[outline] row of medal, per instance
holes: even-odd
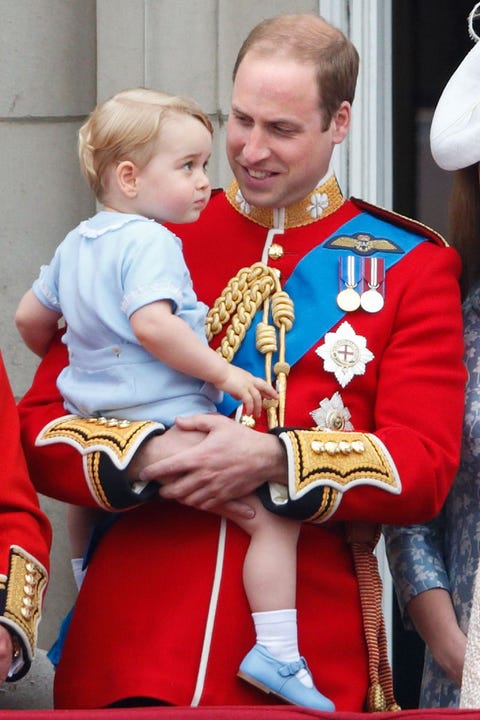
[[[385,266],[384,259],[375,257],[361,258],[351,255],[339,258],[339,291],[336,299],[338,307],[345,312],[353,312],[360,308],[370,313],[377,313],[384,307],[385,287]]]

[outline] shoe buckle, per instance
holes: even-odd
[[[304,659],[300,657],[300,660],[281,665],[278,670],[278,673],[283,677],[295,675],[302,669],[306,668],[306,663]]]

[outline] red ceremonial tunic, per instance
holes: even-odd
[[[332,236],[341,236],[341,251],[332,245],[334,284],[338,274],[337,253],[365,253],[365,239],[344,231],[345,222],[365,216],[365,235],[377,242],[373,255],[387,257],[393,252],[397,262],[386,272],[384,309],[372,314],[361,309],[345,314],[327,331],[334,334],[346,320],[351,328],[355,352],[364,342],[372,357],[354,368],[352,378],[342,386],[334,371],[345,366],[330,353],[329,366],[315,351],[326,343],[325,330],[295,365],[288,378],[285,427],[308,428],[315,426],[310,413],[338,392],[355,431],[373,433],[385,451],[391,471],[402,485],[394,492],[369,481],[354,484],[344,493],[331,519],[323,524],[304,523],[298,546],[298,616],[300,649],[308,661],[317,687],[335,702],[337,710],[363,711],[367,688],[367,662],[357,582],[345,533],[345,522],[412,523],[428,520],[440,510],[458,464],[463,408],[462,324],[457,280],[460,265],[457,253],[420,226],[388,215],[385,228],[422,236],[407,251],[399,240],[392,241],[396,250],[370,232],[370,213],[384,214],[353,201],[343,202],[334,181],[285,213],[285,230],[272,238],[284,251],[278,259],[263,258],[268,265],[279,269],[283,286],[300,260],[313,248]],[[242,583],[242,562],[249,538],[231,522],[169,502],[153,501],[122,514],[100,543],[89,566],[55,680],[55,703],[58,708],[100,707],[127,696],[151,696],[176,705],[271,704],[275,701],[236,677],[239,664],[254,642],[254,631]],[[253,211],[231,192],[215,194],[197,224],[177,227],[199,299],[211,305],[237,270],[261,261],[270,225],[283,216],[277,211]],[[21,406],[26,447],[33,474],[41,491],[64,500],[93,505],[94,496],[85,480],[80,455],[65,443],[34,448],[35,436],[47,422],[64,413],[54,380],[67,358],[58,343],[40,367],[36,380]],[[336,305],[336,294],[320,288],[320,302],[309,324],[320,322]],[[319,196],[327,209],[314,208]],[[310,289],[305,284],[303,293],[308,304]],[[324,280],[311,278],[312,288]]]

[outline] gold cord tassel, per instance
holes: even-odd
[[[369,663],[369,686],[367,698],[367,712],[400,711],[400,707],[395,700],[392,675],[387,652],[387,640],[381,604],[382,596],[382,584],[378,569],[378,565],[374,550],[380,535],[380,527],[365,523],[349,523],[348,541],[351,545],[356,573],[358,580],[365,636],[367,646]]]

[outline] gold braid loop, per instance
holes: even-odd
[[[262,264],[258,263],[248,268],[242,268],[235,277],[230,280],[208,313],[206,320],[206,325],[207,339],[210,340],[221,331],[224,326],[235,312],[240,304],[245,302],[245,291],[248,289],[251,293],[251,288],[260,277]],[[248,306],[250,300],[248,296],[246,301]]]
[[[228,284],[207,315],[206,324],[207,339],[209,340],[221,331],[224,325],[232,318],[231,323],[217,351],[225,357],[228,361],[232,360],[252,322],[254,316],[261,304],[271,293],[278,281],[274,276],[272,270],[259,262],[249,268],[242,268],[235,278],[231,279]],[[265,267],[269,274],[262,274]]]
[[[265,375],[267,382],[272,383],[272,354],[278,351],[278,363],[274,366],[278,369],[277,386],[279,401],[263,403],[267,410],[269,428],[278,425],[278,419],[283,423],[285,408],[286,386],[286,378],[290,369],[285,360],[285,334],[293,327],[294,315],[293,303],[287,293],[282,290],[277,272],[262,263],[256,263],[251,266],[240,269],[236,276],[230,280],[208,313],[206,320],[206,334],[209,341],[216,335],[230,322],[223,337],[217,352],[231,363],[248,330],[258,309],[263,305],[263,320],[256,328],[256,344],[258,351],[265,355]],[[276,330],[268,321],[270,311],[274,325],[278,328],[278,342]],[[280,412],[277,418],[277,405]]]
[[[293,325],[294,319],[294,309],[292,300],[286,292],[282,290],[275,293],[272,298],[272,314],[273,320],[277,327],[280,327],[284,326],[286,331],[290,331]]]
[[[256,331],[256,345],[258,350],[263,354],[272,353],[277,351],[277,340],[275,330],[275,328],[261,321],[257,326]]]

